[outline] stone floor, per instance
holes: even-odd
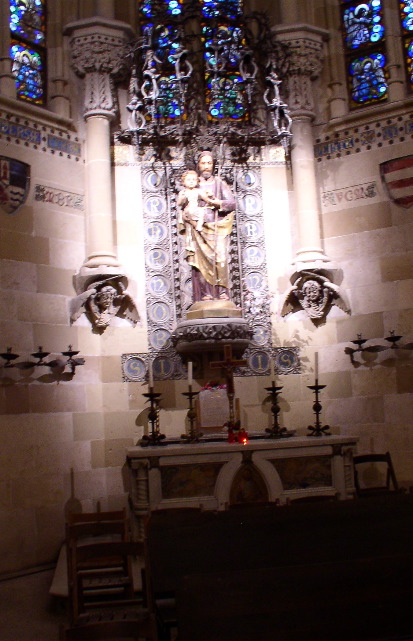
[[[59,635],[59,624],[67,622],[65,600],[50,596],[49,591],[54,574],[54,570],[50,569],[9,579],[0,580],[0,597],[1,627],[0,637],[1,641],[58,641]]]

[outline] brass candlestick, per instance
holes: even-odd
[[[194,399],[200,392],[193,392],[190,384],[187,392],[181,393],[188,398],[189,408],[187,414],[189,420],[190,426],[189,433],[180,435],[182,440],[187,443],[199,442],[200,438],[203,434],[197,429],[196,424],[196,411],[194,405]]]
[[[153,387],[150,387],[148,393],[143,394],[143,396],[149,399],[150,405],[148,416],[149,421],[151,425],[150,435],[145,435],[140,439],[139,443],[143,448],[151,445],[155,446],[160,445],[165,445],[164,441],[165,435],[160,433],[158,422],[158,404],[161,394],[153,392]]]
[[[306,436],[313,437],[319,437],[325,435],[332,435],[329,431],[330,427],[329,425],[321,426],[320,416],[322,407],[319,401],[319,392],[327,386],[318,384],[318,379],[315,380],[315,385],[310,386],[306,386],[310,389],[314,391],[315,395],[315,401],[313,405],[313,409],[315,414],[315,422],[314,426],[307,426],[311,433]]]
[[[271,406],[271,411],[273,415],[273,427],[264,429],[268,433],[268,438],[284,438],[292,436],[292,433],[288,432],[286,428],[280,427],[279,423],[279,419],[280,407],[278,401],[278,397],[284,386],[276,386],[273,380],[271,387],[266,387],[265,390],[269,392],[271,396],[272,405]]]

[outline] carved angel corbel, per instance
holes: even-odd
[[[285,295],[281,311],[282,316],[302,310],[304,310],[311,320],[315,322],[320,321],[327,316],[332,306],[335,305],[341,309],[346,313],[350,313],[350,308],[343,294],[340,290],[339,286],[333,283],[328,276],[322,274],[320,271],[315,270],[313,271],[303,271],[299,272],[292,285],[287,291]]]
[[[116,316],[127,319],[134,327],[140,319],[138,311],[132,298],[126,290],[125,277],[121,275],[116,275],[110,277],[94,280],[88,284],[87,289],[79,294],[71,302],[70,315],[70,322],[73,323],[84,313],[96,331],[103,332],[110,324],[114,316]]]

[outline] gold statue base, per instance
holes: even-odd
[[[187,319],[222,318],[242,318],[242,311],[230,300],[215,299],[196,302],[187,310]]]

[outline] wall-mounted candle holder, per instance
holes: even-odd
[[[354,355],[366,352],[369,353],[377,353],[391,349],[393,350],[397,349],[404,350],[413,350],[413,342],[404,344],[400,344],[400,342],[403,337],[395,334],[395,330],[391,330],[389,335],[383,339],[389,344],[371,344],[365,345],[369,339],[363,338],[361,333],[357,335],[357,339],[351,341],[356,347],[354,348],[350,347],[346,347],[344,351],[350,356],[350,360],[354,364],[357,362]]]
[[[0,353],[0,357],[7,362],[3,368],[16,368],[26,370],[41,366],[48,367],[53,370],[63,373],[67,367],[73,376],[76,372],[76,367],[81,366],[85,364],[85,358],[75,358],[79,352],[72,349],[72,345],[68,345],[68,349],[55,358],[47,361],[45,359],[51,354],[48,352],[44,352],[42,346],[39,346],[38,351],[31,354],[35,361],[16,361],[21,357],[17,354],[13,353],[11,347],[7,347],[6,352]],[[63,355],[65,359],[61,357]]]

